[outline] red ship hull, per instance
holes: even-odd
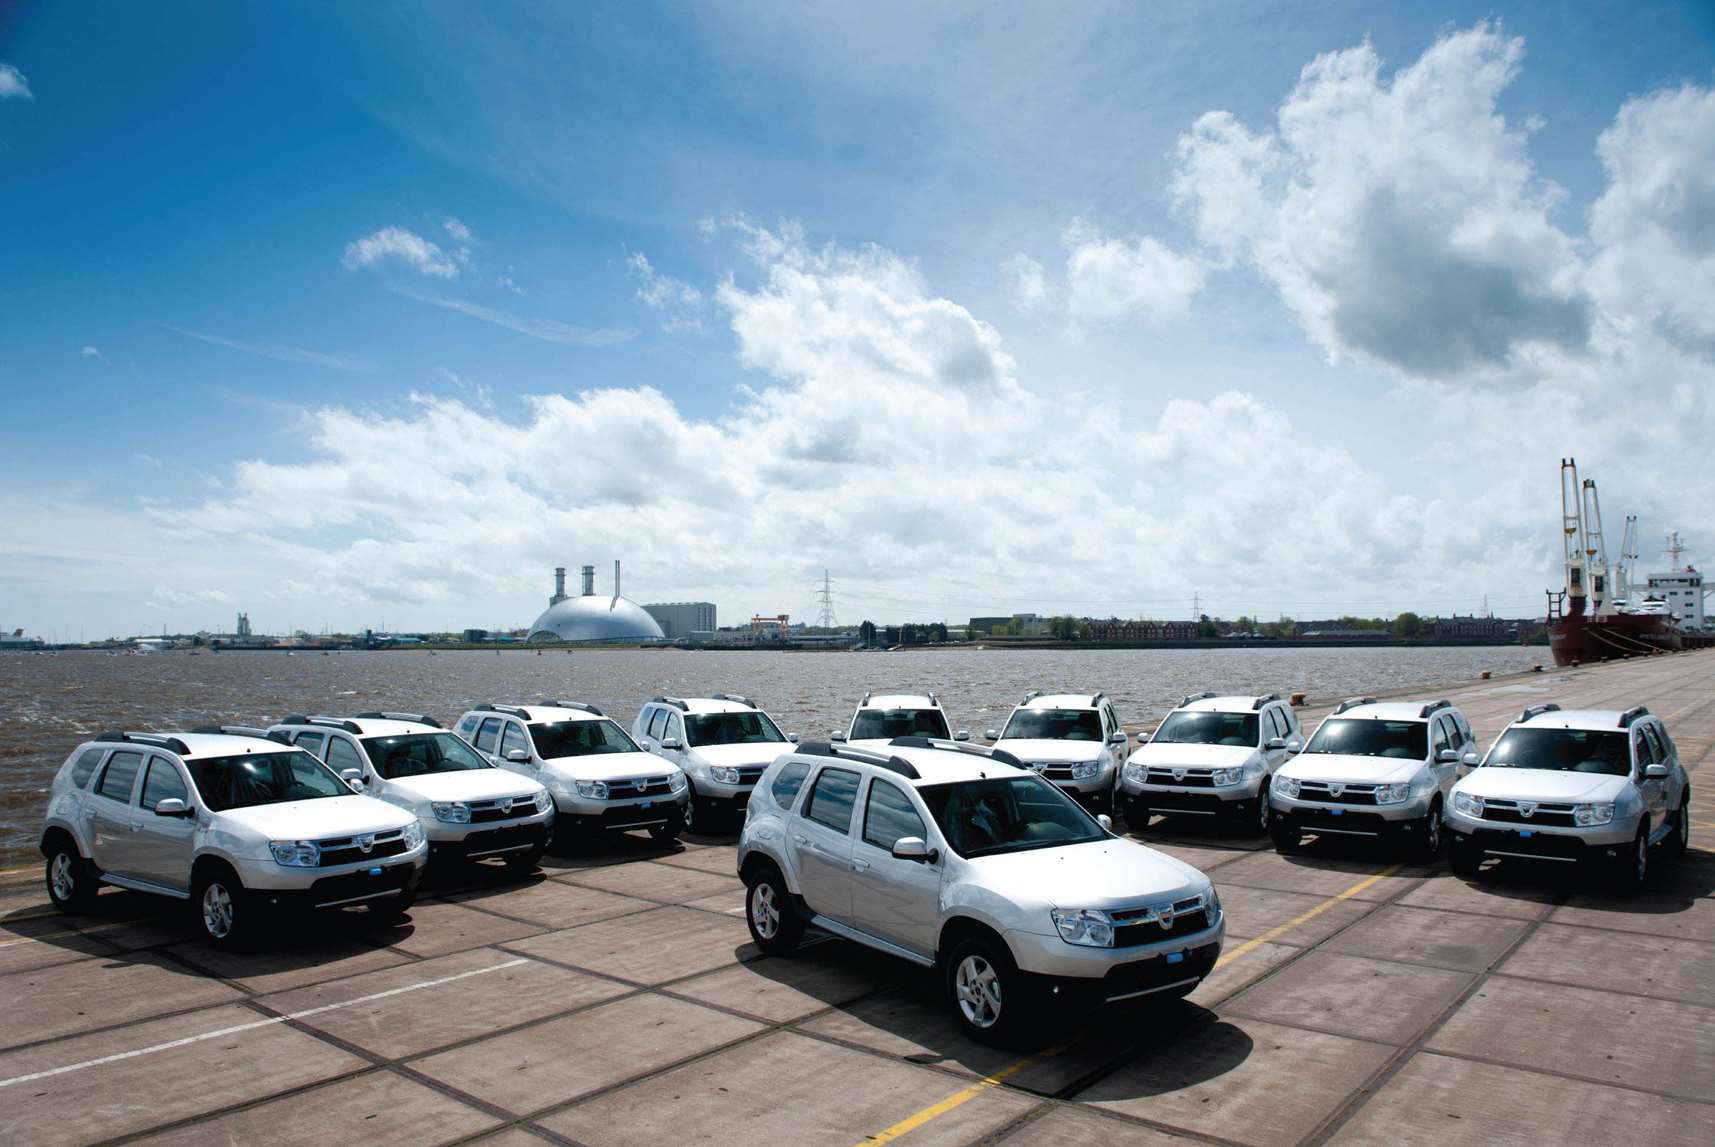
[[[1684,647],[1682,635],[1670,618],[1658,615],[1618,614],[1590,617],[1579,612],[1552,621],[1548,628],[1549,642],[1555,666],[1560,667],[1676,651]]]

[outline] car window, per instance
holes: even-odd
[[[860,776],[856,771],[834,768],[824,768],[817,778],[809,795],[803,815],[841,833],[849,832]]]
[[[1427,723],[1420,720],[1393,720],[1362,718],[1330,718],[1323,721],[1303,752],[1307,754],[1344,754],[1418,760],[1422,761],[1426,755],[1428,738]]]
[[[1461,744],[1471,744],[1474,740],[1474,735],[1466,719],[1462,713],[1455,713],[1453,718],[1461,736]]]
[[[652,712],[646,732],[646,736],[657,741],[661,739],[666,723],[666,710],[657,708]]]
[[[369,737],[362,740],[363,748],[377,772],[388,781],[437,773],[480,770],[492,767],[456,735],[443,731],[438,732]]]
[[[1270,738],[1285,738],[1287,734],[1284,719],[1279,709],[1271,709],[1267,711],[1268,722],[1272,727]]]
[[[690,746],[761,743],[784,743],[786,738],[766,715],[758,711],[742,711],[692,715],[688,715],[685,720]]]
[[[476,729],[480,719],[474,715],[469,715],[462,719],[456,730],[469,740]]]
[[[528,752],[529,748],[522,728],[513,722],[506,722],[504,728],[500,748],[500,754],[503,758],[512,750],[516,749]]]
[[[538,754],[543,760],[601,754],[629,753],[642,751],[626,732],[610,719],[595,719],[537,723],[528,726]]]
[[[1640,772],[1649,764],[1656,762],[1648,742],[1644,738],[1643,733],[1640,729],[1633,732],[1632,741],[1634,756]]]
[[[294,745],[320,758],[324,746],[325,734],[318,732],[303,732],[296,735],[294,739]]]
[[[83,788],[99,763],[105,750],[97,748],[87,750],[79,756],[70,773],[69,780],[76,787]]]
[[[1079,741],[1100,741],[1103,736],[1101,716],[1097,711],[1061,709],[1019,709],[1012,714],[1002,733],[1002,739],[1045,739]]]
[[[162,799],[175,798],[188,801],[188,792],[183,780],[172,763],[159,756],[152,756],[149,761],[140,803],[144,809],[153,810]]]
[[[664,739],[677,739],[683,746],[684,740],[681,718],[674,712],[669,712],[665,729]]]
[[[868,739],[891,739],[902,736],[926,736],[931,738],[946,739],[950,737],[949,728],[941,711],[934,709],[902,709],[888,710],[871,709],[858,711],[848,737],[853,740]],[[1095,713],[1087,713],[1091,720],[1095,723]]]
[[[135,780],[142,763],[142,754],[128,751],[120,751],[113,753],[96,787],[96,794],[124,803],[129,803]]]
[[[1642,730],[1650,746],[1653,758],[1656,763],[1665,763],[1667,759],[1667,753],[1658,735],[1658,731],[1653,725],[1645,725]]]
[[[964,858],[1093,842],[1107,839],[1107,834],[1094,819],[1053,784],[1033,775],[1006,777],[924,786],[917,789],[952,849]]]
[[[1625,734],[1618,731],[1531,727],[1514,727],[1505,732],[1496,743],[1483,763],[1483,767],[1532,769],[1626,776],[1630,771]]]
[[[892,783],[879,779],[872,780],[864,821],[863,840],[889,853],[898,839],[905,837],[926,838],[926,828],[907,795]]]
[[[347,769],[357,769],[362,771],[364,763],[356,748],[343,737],[330,738],[327,749],[326,762],[335,772],[343,774]]]
[[[1446,722],[1438,718],[1433,723],[1434,736],[1432,750],[1438,755],[1442,750],[1452,748]]]
[[[1169,715],[1152,737],[1152,743],[1203,744],[1256,747],[1259,742],[1260,715],[1253,712],[1242,713],[1203,711],[1178,711]]]
[[[485,752],[493,752],[496,747],[501,722],[495,718],[487,718],[482,724],[475,741],[476,748]]]
[[[776,802],[782,807],[787,809],[791,808],[808,774],[810,766],[806,763],[793,761],[783,766],[774,779],[771,785],[771,792]]]
[[[311,755],[294,749],[289,751],[245,754],[220,758],[199,758],[189,761],[187,765],[204,804],[215,812],[242,807],[353,795],[351,789]]]

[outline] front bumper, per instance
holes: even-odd
[[[1154,783],[1122,782],[1121,798],[1128,810],[1163,815],[1191,815],[1225,817],[1240,815],[1250,810],[1258,796],[1263,777],[1259,775],[1231,785],[1213,786],[1170,785]]]
[[[1309,831],[1326,831],[1346,835],[1380,836],[1403,830],[1408,823],[1420,820],[1428,815],[1437,790],[1433,789],[1412,796],[1404,802],[1382,805],[1324,801],[1311,801],[1283,796],[1278,785],[1271,786],[1270,803],[1277,817]]]
[[[344,908],[414,896],[423,878],[427,848],[425,844],[417,852],[368,865],[343,865],[334,870],[303,869],[314,878],[305,886],[289,888],[255,888],[246,883],[246,888],[268,905],[285,910],[311,910]]]
[[[377,869],[387,872],[402,868],[411,868],[419,877],[427,861],[429,846],[426,840],[413,849],[393,855],[328,866],[302,867],[281,865],[273,861],[248,858],[231,862],[243,887],[248,891],[269,898],[312,900],[315,886],[324,881],[356,875],[372,874]]]
[[[582,805],[595,806],[594,812],[561,813],[562,824],[582,832],[626,832],[667,826],[682,827],[689,797],[686,791],[672,798],[621,802],[578,802]]]
[[[461,859],[473,861],[545,848],[551,833],[554,816],[552,811],[527,819],[497,824],[477,825],[456,840],[431,840],[431,859]]]
[[[689,789],[685,788],[676,793],[664,793],[641,798],[598,800],[580,797],[556,790],[552,792],[557,812],[560,816],[584,819],[604,818],[616,810],[633,809],[647,812],[651,809],[659,810],[669,805],[681,807],[689,800]]]
[[[1225,916],[1224,911],[1213,926],[1160,941],[1113,948],[1096,948],[1070,944],[1058,936],[1012,930],[1003,935],[1021,972],[1077,983],[1084,990],[1091,990],[1113,976],[1124,980],[1140,974],[1139,969],[1161,969],[1165,975],[1172,973],[1163,987],[1191,975],[1206,954],[1211,968],[1225,938]],[[1195,978],[1209,974],[1205,968]]]
[[[1461,813],[1448,812],[1443,823],[1452,836],[1454,847],[1472,847],[1492,856],[1569,861],[1618,859],[1627,856],[1635,836],[1638,820],[1636,816],[1616,820],[1607,825],[1585,828],[1551,826],[1541,827],[1481,820]]]
[[[555,816],[555,806],[551,804],[547,810],[501,820],[466,822],[445,822],[432,817],[421,819],[433,853],[459,850],[447,847],[461,845],[471,838],[502,830],[508,830],[525,826],[547,826]]]

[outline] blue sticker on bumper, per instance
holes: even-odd
[[[1175,964],[1183,962],[1185,955],[1183,952],[1168,953],[1165,961],[1169,964]]]
[[[1334,808],[1329,810],[1330,815],[1334,816],[1338,816],[1342,815],[1344,810],[1340,808]]]

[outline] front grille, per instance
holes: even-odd
[[[671,784],[667,778],[629,778],[608,782],[608,800],[627,800],[646,797],[667,796],[671,791]]]
[[[1186,769],[1181,777],[1175,777],[1173,768],[1152,768],[1148,770],[1147,783],[1154,785],[1169,785],[1183,787],[1213,787],[1212,770],[1206,769],[1194,770]]]
[[[748,765],[739,767],[739,785],[745,785],[754,786],[768,767],[767,765]]]
[[[471,823],[483,823],[516,818],[536,814],[537,810],[533,797],[527,796],[508,798],[501,798],[490,801],[471,802]]]
[[[542,823],[510,826],[468,833],[462,843],[466,854],[473,857],[506,849],[540,844],[546,840],[546,826]]]
[[[1118,948],[1142,945],[1200,932],[1214,925],[1215,915],[1204,906],[1201,896],[1178,900],[1164,910],[1172,914],[1165,929],[1157,919],[1136,923],[1129,922],[1142,919],[1155,909],[1145,907],[1109,913],[1115,926],[1114,946]]]
[[[1377,786],[1373,784],[1347,784],[1307,781],[1300,784],[1299,800],[1355,805],[1376,805],[1375,792]]]
[[[402,854],[408,850],[402,831],[397,829],[374,834],[369,838],[372,842],[370,849],[366,852],[360,843],[363,838],[350,836],[319,841],[321,866],[325,867],[381,859]]]
[[[311,885],[310,896],[317,905],[326,905],[383,892],[399,891],[406,887],[412,875],[412,864],[399,864],[382,868],[379,874],[363,871],[319,879]]]
[[[1568,804],[1547,804],[1506,800],[1486,800],[1481,819],[1495,822],[1562,827],[1575,827],[1573,806]],[[1523,811],[1522,804],[1532,804],[1532,814],[1527,817]]]
[[[1575,859],[1584,855],[1587,846],[1582,838],[1570,835],[1537,833],[1522,834],[1529,831],[1481,830],[1470,835],[1478,848],[1488,851],[1565,859]]]

